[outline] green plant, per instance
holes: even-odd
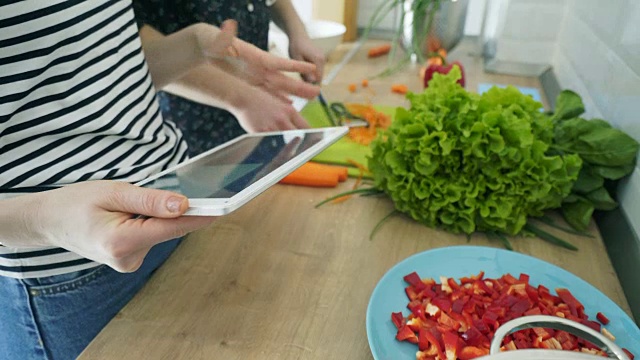
[[[411,61],[412,54],[416,56],[418,62],[424,63],[426,59],[425,43],[432,27],[434,17],[442,2],[447,0],[392,0],[388,1],[383,1],[374,11],[363,33],[363,39],[367,39],[371,30],[381,23],[384,18],[396,8],[399,12],[399,21],[392,40],[392,47],[389,58],[388,68],[376,76],[384,76],[392,74],[401,69]],[[401,45],[404,36],[403,31],[408,24],[411,27],[412,33],[411,41],[402,57],[399,60],[396,55],[398,49]],[[407,9],[405,5],[408,1],[411,6]]]
[[[512,87],[502,89],[496,87],[481,95],[466,91],[455,82],[460,76],[459,68],[454,68],[448,76],[437,74],[423,93],[406,95],[412,104],[409,110],[398,108],[393,124],[372,145],[372,155],[368,162],[376,187],[384,190],[394,202],[396,209],[429,226],[443,228],[453,232],[470,234],[476,231],[491,231],[513,235],[520,233],[530,216],[541,216],[546,209],[559,207],[577,179],[582,162],[579,156],[572,154],[548,154],[553,140],[553,124],[550,118],[539,111],[542,105]]]
[[[374,182],[374,187],[351,191],[362,195],[385,194],[394,202],[395,209],[390,215],[401,212],[426,225],[469,235],[475,232],[483,232],[511,248],[507,235],[531,234],[551,243],[575,251],[577,247],[540,228],[536,223],[543,223],[567,232],[584,234],[594,209],[610,210],[618,206],[605,188],[605,181],[619,179],[632,172],[640,145],[631,137],[600,119],[587,120],[579,117],[585,110],[579,95],[565,90],[558,96],[556,112],[550,114],[541,112],[542,105],[513,87],[494,88],[481,95],[467,91],[456,82],[460,76],[459,68],[454,67],[448,75],[435,74],[428,87],[420,94],[406,94],[411,104],[410,109],[398,108],[392,125],[372,142],[372,153],[368,163]],[[575,230],[563,228],[545,216],[545,210],[561,208],[565,219]]]

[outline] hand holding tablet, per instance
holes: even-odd
[[[206,152],[175,167],[162,172],[137,184],[146,187],[160,187],[180,193],[188,197],[190,208],[184,215],[211,216],[218,216],[230,213],[258,195],[335,142],[347,133],[348,127],[330,127],[328,128],[294,130],[264,133],[246,134]]]

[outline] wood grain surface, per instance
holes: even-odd
[[[318,202],[341,191],[351,189],[353,179],[334,189],[320,189],[283,185],[276,185],[236,212],[220,218],[210,227],[191,234],[137,295],[108,325],[79,357],[83,360],[99,359],[371,359],[365,328],[365,313],[371,293],[379,279],[396,263],[417,252],[453,245],[472,245],[500,247],[498,243],[479,235],[468,238],[423,226],[404,216],[392,217],[371,240],[369,236],[376,223],[393,209],[392,203],[383,197],[356,197],[342,203],[313,208]],[[517,251],[534,256],[564,268],[594,285],[629,313],[629,308],[596,227],[592,224],[590,230],[594,238],[562,235],[581,248],[575,253],[533,238],[516,238],[511,240]],[[376,42],[368,42],[325,90],[325,96],[348,102],[370,101],[386,105],[405,105],[405,99],[390,92],[390,84],[396,82],[407,84],[414,92],[421,89],[415,65],[394,77],[370,81],[370,89],[349,93],[346,86],[384,68],[386,59],[366,59],[366,50]],[[468,88],[475,89],[480,81],[538,87],[537,80],[484,74],[480,60],[462,52],[459,56],[467,68]],[[342,45],[337,53],[346,52],[351,45]]]

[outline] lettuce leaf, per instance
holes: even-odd
[[[376,186],[386,192],[394,202],[396,209],[429,226],[443,228],[453,232],[470,234],[475,231],[491,231],[510,234],[519,234],[530,216],[541,216],[546,209],[560,207],[563,199],[570,193],[582,166],[582,159],[576,154],[562,154],[550,150],[555,137],[554,122],[551,117],[541,112],[542,104],[513,87],[501,88],[496,87],[481,95],[468,92],[455,82],[462,76],[457,66],[447,75],[436,74],[423,93],[406,95],[411,104],[410,109],[398,108],[393,124],[372,143],[372,155],[367,161]]]

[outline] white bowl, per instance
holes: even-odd
[[[331,21],[317,20],[311,20],[304,25],[310,38],[315,45],[324,52],[325,56],[328,56],[342,41],[342,35],[346,32],[346,28],[343,24]]]

